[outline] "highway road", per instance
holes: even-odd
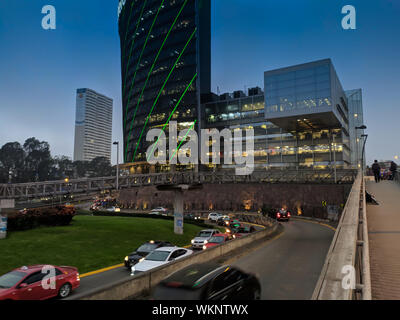
[[[262,300],[306,300],[310,299],[319,276],[327,253],[334,234],[333,230],[320,224],[296,220],[284,223],[284,233],[274,240],[269,241],[264,245],[248,254],[241,257],[236,261],[231,263],[246,271],[258,274],[262,287]],[[118,283],[130,279],[130,273],[126,268],[120,267],[97,274],[88,276],[81,279],[81,285],[68,299],[77,299],[99,287],[109,284]]]

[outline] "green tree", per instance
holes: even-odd
[[[9,142],[2,146],[0,150],[0,180],[3,184],[9,182],[9,177],[11,177],[11,182],[25,182],[24,175],[24,169],[25,153],[20,143],[16,142]]]
[[[25,163],[25,170],[26,178],[30,181],[37,181],[35,180],[44,181],[50,178],[51,169],[53,164],[53,159],[51,158],[50,149],[48,142],[44,141],[40,141],[34,137],[26,140],[23,146],[26,154]]]
[[[90,166],[91,176],[94,177],[102,177],[111,176],[113,171],[109,159],[105,157],[96,157],[90,162]]]

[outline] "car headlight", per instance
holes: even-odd
[[[207,244],[208,242],[208,240],[206,240],[205,239],[204,244]]]
[[[145,260],[145,258],[144,257],[140,259],[139,262],[141,262]]]
[[[125,258],[125,261],[128,261],[129,259],[129,257],[127,255]]]
[[[136,270],[134,266],[132,266],[131,269],[131,276],[133,276]]]
[[[204,251],[205,249],[206,251],[207,247],[205,245],[202,247]]]
[[[195,241],[193,240],[195,239],[191,240],[191,242],[193,245]]]

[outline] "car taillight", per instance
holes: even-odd
[[[288,217],[292,216],[291,215],[289,211],[288,213]]]
[[[280,214],[278,212],[277,217],[280,218]]]

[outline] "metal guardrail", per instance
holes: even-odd
[[[237,176],[234,171],[202,172],[184,172],[132,175],[119,177],[119,189],[128,189],[138,187],[163,185],[196,184],[250,183],[334,183],[334,170],[300,170],[286,169],[282,170],[274,169],[257,171],[252,174],[247,176]],[[14,184],[0,184],[0,199],[28,199],[62,195],[94,192],[99,191],[116,190],[116,176],[110,177],[90,178],[65,181],[54,181]],[[337,170],[337,183],[352,183],[357,175],[356,171],[352,169]]]
[[[361,171],[354,183],[329,250],[323,268],[312,297],[312,300],[371,300],[371,286],[368,236],[366,210],[365,181]]]

